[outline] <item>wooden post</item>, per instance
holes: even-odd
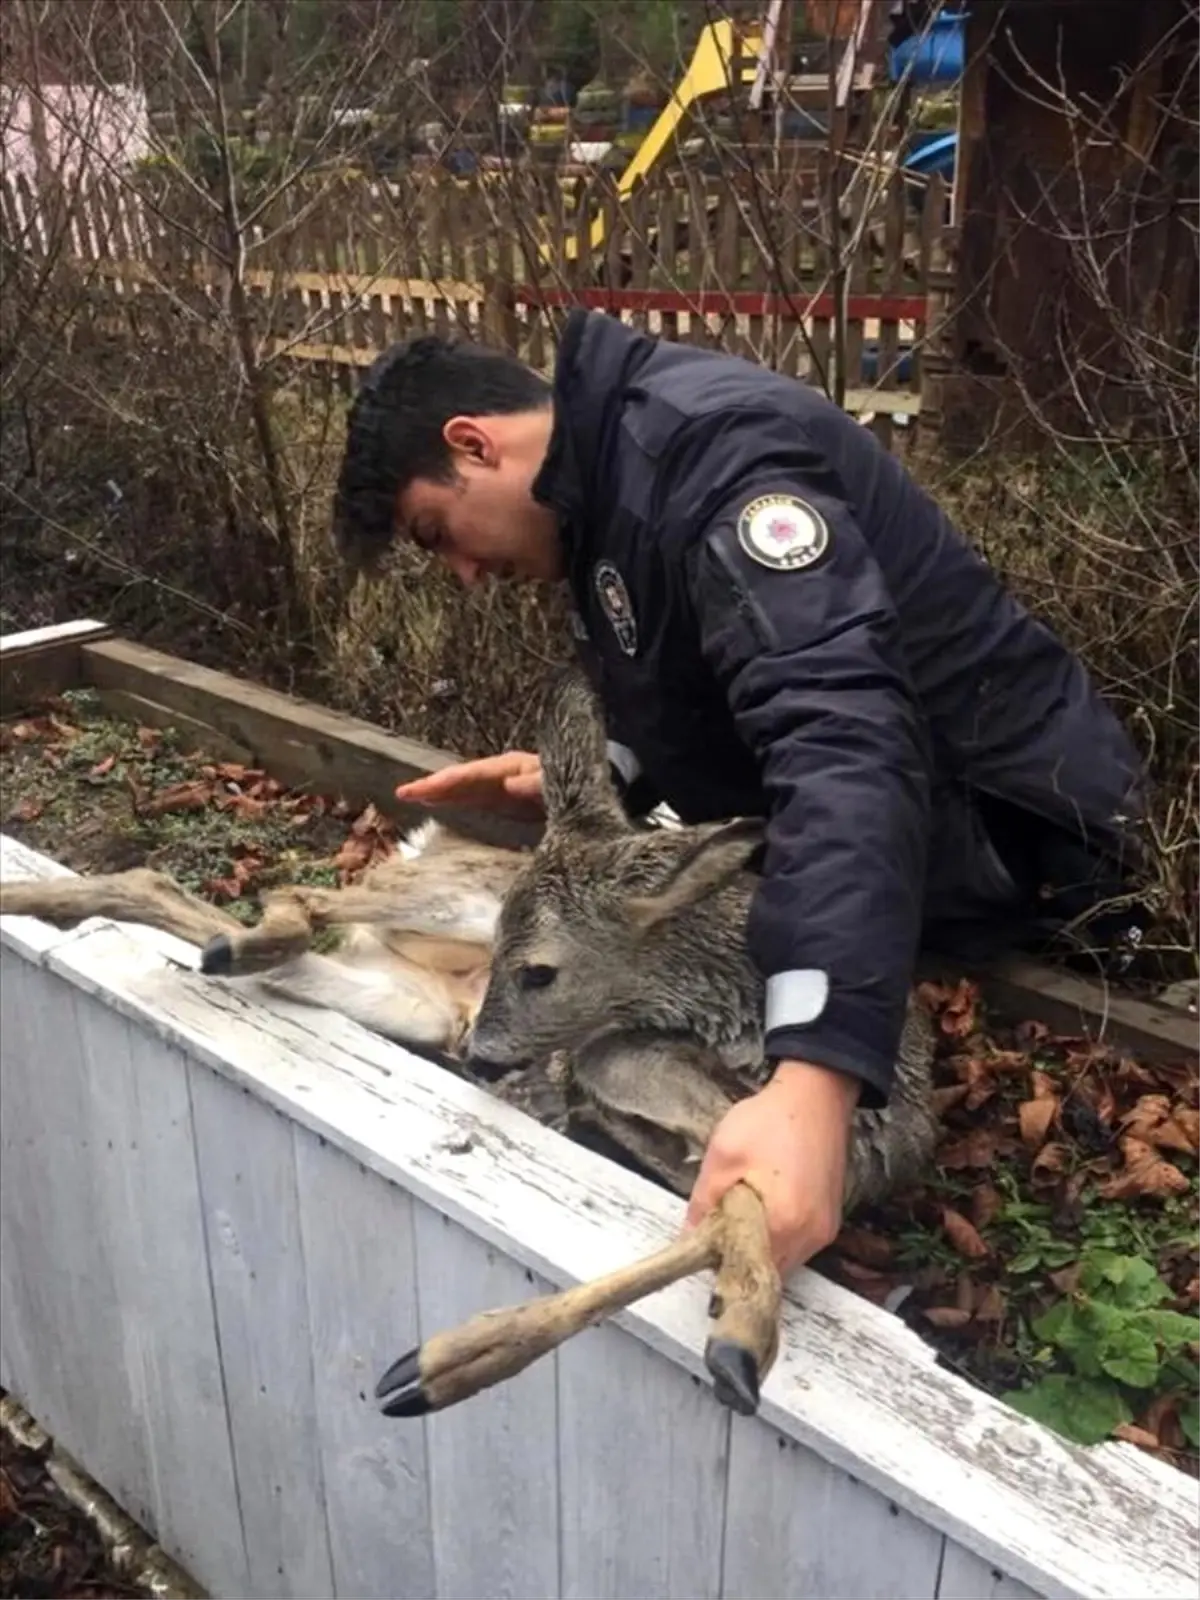
[[[496,348],[519,353],[520,343],[520,328],[512,283],[496,274],[488,274],[484,280],[484,295],[481,321],[484,342]]]
[[[0,715],[5,717],[28,711],[64,690],[81,687],[86,682],[80,647],[86,642],[93,643],[110,636],[109,625],[97,621],[81,620],[0,636]]]

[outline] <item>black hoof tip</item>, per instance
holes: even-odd
[[[214,937],[205,947],[201,956],[200,970],[203,974],[213,976],[228,976],[233,970],[233,946],[229,938],[222,934]]]
[[[706,1365],[714,1381],[715,1392],[720,1401],[742,1415],[752,1415],[757,1411],[759,1400],[759,1385],[757,1365],[751,1352],[744,1347],[729,1340],[714,1339],[709,1341],[705,1354]]]
[[[423,1416],[431,1409],[423,1392],[419,1367],[420,1349],[410,1351],[393,1363],[377,1383],[374,1393],[383,1415],[408,1418]]]

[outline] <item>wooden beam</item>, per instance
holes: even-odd
[[[830,318],[837,312],[836,297],[826,294],[814,296],[801,292],[791,295],[754,291],[587,288],[558,288],[521,285],[511,291],[516,303],[551,308],[567,308],[578,305],[613,313],[623,311],[759,316],[777,315],[791,322],[803,317]],[[889,320],[924,323],[928,314],[926,295],[869,295],[849,296],[846,315],[850,321]]]
[[[80,648],[85,641],[96,642],[112,633],[107,624],[97,621],[81,620],[0,636],[0,716],[7,717],[32,710],[47,699],[68,689],[80,687],[83,682]]]
[[[940,959],[921,962],[921,975],[953,980],[966,976],[978,983],[985,1002],[1009,1022],[1039,1020],[1060,1034],[1107,1040],[1141,1058],[1170,1062],[1195,1055],[1200,1049],[1200,1024],[1183,1009],[1160,1001],[1144,999],[1028,957],[1013,956],[978,965]]]
[[[396,802],[394,786],[453,764],[459,757],[384,731],[368,722],[119,638],[82,647],[83,678],[113,710],[153,726],[177,728],[192,747],[259,765],[284,784],[344,798],[353,805],[375,804],[380,811],[410,826],[431,814],[423,808]],[[537,841],[538,827],[489,814],[438,807],[437,816],[472,837],[525,847]]]

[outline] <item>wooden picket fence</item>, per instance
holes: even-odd
[[[706,174],[677,170],[647,182],[625,199],[606,178],[562,180],[535,170],[508,171],[466,181],[430,175],[389,183],[350,173],[294,182],[277,197],[243,195],[240,265],[219,206],[169,174],[151,172],[96,181],[68,196],[7,179],[0,186],[3,230],[29,258],[62,261],[81,286],[79,316],[156,343],[179,340],[182,327],[241,317],[251,325],[260,359],[322,364],[340,371],[347,385],[388,343],[417,331],[457,329],[505,345],[542,370],[549,370],[559,330],[572,305],[590,305],[665,338],[731,351],[839,393],[843,404],[891,441],[895,427],[936,426],[948,293],[946,191],[936,178],[918,196],[899,174],[874,175],[845,161],[835,175],[824,151],[774,183],[763,173]]]

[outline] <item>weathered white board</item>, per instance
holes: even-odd
[[[728,1474],[729,1413],[700,1379],[615,1327],[601,1326],[578,1337],[559,1351],[563,1600],[619,1600],[641,1593],[715,1600],[721,1593],[721,1562]]]
[[[304,1127],[293,1128],[302,1248],[307,1285],[316,1422],[335,1593],[367,1600],[436,1600],[425,1428],[399,1427],[378,1412],[372,1393],[376,1380],[397,1353],[418,1342],[413,1202],[409,1196]]]
[[[477,1310],[596,1274],[662,1245],[679,1227],[683,1204],[473,1087],[335,1017],[198,977],[174,941],[105,924],[64,936],[22,919],[2,919],[6,1031],[4,1135],[17,1148],[17,1184],[3,1187],[4,1282],[20,1303],[4,1310],[5,1370],[39,1419],[81,1442],[85,1466],[105,1465],[160,1522],[176,1517],[168,1449],[153,1470],[104,1457],[102,1408],[148,1409],[154,1381],[143,1336],[130,1349],[125,1325],[130,1266],[109,1238],[87,1260],[79,1240],[155,1203],[154,1190],[188,1163],[140,1148],[177,1102],[146,1103],[137,1150],[123,1150],[123,1199],[106,1189],[105,1162],[78,1156],[98,1085],[123,1103],[153,1070],[186,1082],[195,1184],[191,1246],[171,1256],[171,1292],[200,1306],[219,1355],[222,1415],[245,1543],[242,1588],[228,1534],[216,1594],[473,1596],[884,1595],[1175,1599],[1195,1592],[1197,1513],[1190,1481],[1126,1445],[1079,1451],[938,1367],[929,1347],[894,1317],[808,1271],[799,1274],[786,1299],[781,1350],[757,1419],[735,1419],[714,1400],[702,1362],[709,1284],[701,1277],[660,1292],[505,1385],[447,1413],[408,1423],[378,1418],[368,1397],[380,1370],[412,1342]],[[87,1169],[26,1205],[46,1152]],[[171,1349],[182,1319],[148,1302],[141,1312]],[[127,1065],[105,1075],[115,1031],[139,1038]],[[79,1269],[38,1283],[33,1269],[48,1253]],[[40,1075],[49,1015],[60,1065]],[[96,1341],[70,1333],[96,1300]],[[118,1374],[116,1402],[94,1395],[112,1367]],[[67,1355],[84,1381],[57,1374]],[[211,1516],[230,1523],[214,1489]]]
[[[482,1593],[499,1600],[541,1600],[559,1594],[559,1489],[556,1358],[552,1355],[506,1384],[487,1390],[460,1406],[426,1418],[429,1466],[428,1486],[439,1600],[471,1600]],[[550,1286],[428,1205],[414,1204],[419,1321],[422,1337],[453,1326],[480,1312],[547,1292]],[[396,1341],[379,1372],[406,1348]],[[392,1425],[412,1429],[413,1422]]]
[[[736,1418],[733,1425],[729,1496],[725,1532],[725,1593],[746,1600],[776,1600],[779,1594],[822,1600],[893,1600],[897,1596],[936,1594],[943,1539],[935,1529],[845,1473],[830,1470],[825,1462],[776,1430]]]

